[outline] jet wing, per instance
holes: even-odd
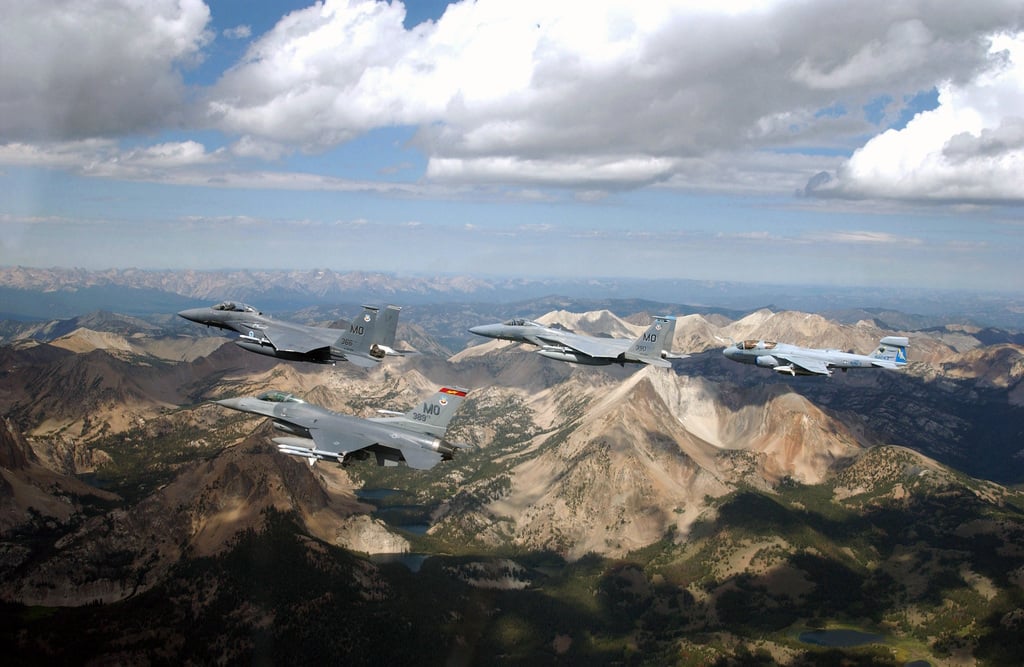
[[[566,333],[556,337],[545,336],[541,338],[546,341],[550,340],[549,345],[568,348],[592,358],[615,358],[627,350],[633,342],[625,339],[605,339]]]
[[[375,444],[375,440],[358,435],[337,430],[327,430],[319,428],[309,428],[310,433],[318,449],[344,455],[370,446]]]
[[[802,356],[798,354],[791,354],[774,353],[773,356],[790,364],[808,374],[824,375],[829,376],[831,372],[824,361],[812,357]]]
[[[442,455],[438,452],[411,445],[405,445],[399,440],[393,445],[379,442],[374,439],[359,435],[335,430],[331,431],[323,429],[309,428],[310,433],[318,449],[343,455],[375,445],[401,452],[406,463],[410,468],[422,470],[429,470],[442,460]]]
[[[244,336],[258,338],[266,338],[276,350],[283,352],[308,353],[321,348],[330,347],[333,341],[326,340],[327,336],[321,337],[314,336],[305,331],[277,324],[267,323],[258,331],[243,332]],[[341,336],[343,332],[339,330],[337,337]]]

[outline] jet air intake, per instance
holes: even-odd
[[[755,358],[755,364],[760,367],[775,368],[779,366],[779,362],[774,356],[768,355],[760,355]]]
[[[308,429],[286,422],[275,420],[272,423],[274,428],[289,434],[312,440],[310,433]]]

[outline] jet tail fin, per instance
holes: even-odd
[[[379,418],[376,420],[399,423],[404,427],[418,432],[439,437],[443,437],[450,421],[454,414],[466,397],[468,390],[460,387],[442,387],[433,396],[423,401],[415,408],[405,413],[397,413],[390,411],[381,411],[382,413],[395,416]]]
[[[625,360],[645,363],[654,366],[667,368],[671,367],[670,358],[682,358],[670,353],[675,331],[676,318],[672,316],[656,316],[649,327],[633,344],[625,354]]]
[[[895,368],[906,365],[907,361],[907,349],[909,346],[909,338],[900,336],[888,336],[881,339],[878,349],[871,356],[875,361],[876,366],[891,368]]]
[[[403,354],[394,349],[400,307],[392,305],[386,306],[382,313],[379,307],[364,305],[362,313],[350,323],[348,331],[339,337],[333,346],[332,355],[339,354],[355,364],[364,367],[373,367],[386,356]]]
[[[390,304],[381,311],[379,307],[364,305],[360,316],[350,324],[348,333],[339,337],[334,347],[344,354],[349,361],[364,367],[373,367],[387,356],[401,356],[405,352],[394,350],[400,307]]]
[[[362,313],[356,318],[350,322],[348,330],[337,339],[332,350],[332,354],[336,350],[352,362],[362,366],[373,366],[382,359],[384,354],[374,354],[373,349],[376,337],[379,308],[364,305]]]
[[[392,350],[395,346],[397,327],[401,307],[389,304],[384,309],[380,316],[379,340],[373,341]]]

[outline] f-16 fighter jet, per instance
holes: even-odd
[[[274,427],[289,435],[273,438],[280,452],[304,458],[312,465],[318,460],[331,459],[341,463],[365,459],[373,452],[380,466],[396,466],[403,461],[411,468],[425,470],[432,468],[440,461],[451,459],[455,449],[469,447],[444,440],[449,421],[468,393],[466,389],[445,387],[407,413],[379,410],[387,416],[375,418],[361,418],[337,413],[306,402],[288,393],[277,391],[266,392],[257,397],[230,398],[216,401],[220,406],[272,418]]]
[[[469,329],[471,333],[487,337],[532,344],[540,347],[538,354],[547,358],[588,365],[603,365],[633,363],[642,363],[665,368],[671,367],[670,359],[681,359],[689,356],[669,353],[673,341],[676,318],[671,316],[656,316],[648,329],[635,341],[624,339],[587,336],[545,326],[531,320],[515,319],[503,323],[474,326]]]
[[[892,369],[900,368],[907,363],[908,337],[888,336],[881,339],[878,349],[869,356],[833,350],[806,348],[788,344],[761,340],[746,340],[727,347],[723,352],[728,359],[771,369],[779,373],[787,373],[791,375],[821,375],[830,376],[833,368],[841,368],[844,372],[851,368],[869,368],[878,367]]]
[[[338,361],[348,361],[363,367],[373,367],[387,356],[403,354],[394,349],[396,330],[400,308],[389,304],[382,313],[378,307],[363,306],[363,313],[342,329],[309,326],[270,318],[248,304],[226,301],[212,307],[190,309],[179,312],[179,316],[191,321],[237,332],[241,336],[234,342],[245,350],[287,360],[327,364],[334,364]]]

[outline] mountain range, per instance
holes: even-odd
[[[81,269],[0,266],[0,319],[66,319],[98,309],[134,315],[155,315],[227,299],[248,301],[266,312],[289,315],[309,306],[349,305],[390,301],[405,306],[444,305],[443,312],[451,312],[453,304],[465,304],[494,313],[533,309],[546,312],[571,304],[576,311],[593,311],[615,304],[615,311],[623,317],[648,307],[637,307],[638,295],[651,304],[671,305],[675,314],[724,312],[733,318],[760,307],[823,313],[835,321],[850,323],[863,319],[875,319],[893,328],[922,329],[953,324],[1024,331],[1024,300],[1016,290],[1000,293],[879,287],[772,285],[689,280],[609,278],[556,278],[539,276],[497,277],[454,275],[405,275],[362,271],[229,269],[217,271],[114,269],[98,271]]]
[[[16,665],[44,654],[59,662],[308,661],[341,657],[348,663],[469,664],[516,662],[687,664],[973,664],[1020,664],[1024,611],[1024,421],[1024,350],[1011,333],[995,343],[982,328],[954,324],[927,331],[887,331],[874,318],[844,323],[806,312],[679,313],[674,350],[692,354],[669,369],[578,367],[541,358],[531,348],[469,337],[464,331],[477,306],[404,309],[398,337],[420,352],[370,370],[283,363],[246,352],[199,327],[164,326],[164,319],[102,313],[14,327],[0,350],[0,440],[3,636]],[[276,452],[268,423],[221,409],[210,401],[278,387],[335,410],[368,416],[378,408],[405,409],[444,383],[471,388],[448,437],[475,446],[426,473],[367,464],[310,466]],[[719,352],[727,340],[754,337],[866,352],[890,332],[911,336],[911,362],[905,371],[853,371],[828,378],[791,378],[727,361]],[[563,298],[562,307],[526,313],[539,321],[593,334],[640,335],[651,311],[574,310]],[[820,647],[798,639],[803,631],[853,628],[882,637],[859,647]],[[304,313],[310,321],[330,321],[334,310],[320,307]]]

